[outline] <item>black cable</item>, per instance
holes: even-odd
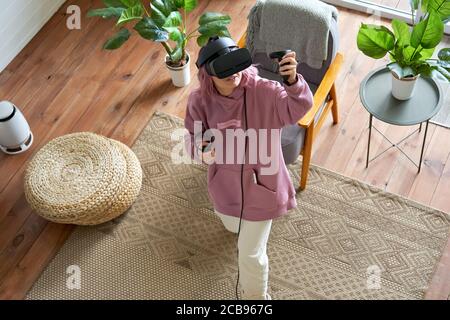
[[[246,91],[244,87],[244,103],[245,125],[245,143],[244,160],[241,166],[241,208],[240,217],[237,235],[238,242],[236,247],[237,249],[237,253],[238,269],[236,287],[236,299],[239,300],[238,288],[239,284],[240,273],[239,266],[239,240],[242,220],[244,204],[244,197],[243,178],[244,166],[246,159],[248,137],[247,135],[248,125],[247,118],[246,97]]]

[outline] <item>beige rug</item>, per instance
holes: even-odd
[[[144,175],[143,189],[137,201],[126,215],[109,223],[95,227],[79,227],[71,236],[28,294],[29,299],[233,299],[236,276],[236,236],[226,231],[212,210],[206,191],[206,165],[174,165],[169,154],[175,142],[171,140],[171,132],[183,126],[183,120],[157,112],[133,148],[142,164]],[[274,299],[422,299],[449,236],[450,220],[448,215],[318,167],[312,166],[308,188],[304,192],[298,193],[298,207],[285,217],[275,220],[269,243],[270,275],[270,291]],[[66,269],[74,264],[80,268],[80,289],[70,289],[65,285],[69,276]],[[298,183],[299,162],[289,167],[296,187]]]

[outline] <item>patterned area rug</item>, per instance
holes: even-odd
[[[206,166],[195,164],[174,164],[171,160],[171,148],[180,142],[170,140],[173,130],[183,127],[183,120],[157,112],[133,148],[142,164],[144,175],[143,189],[137,201],[125,215],[111,222],[95,227],[78,227],[27,295],[27,299],[233,299],[236,276],[236,235],[227,232],[213,211],[207,195],[206,182]],[[274,299],[422,299],[449,236],[450,220],[448,215],[318,167],[312,166],[308,188],[297,195],[299,205],[286,216],[275,220],[268,246],[270,263],[270,291]],[[298,186],[300,161],[288,167],[296,187]],[[76,265],[79,272],[79,286],[73,286],[73,270],[67,267]]]

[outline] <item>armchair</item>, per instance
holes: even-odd
[[[335,83],[343,62],[343,55],[337,52],[339,38],[338,33],[337,21],[333,20],[328,43],[328,56],[321,69],[314,69],[303,63],[299,63],[298,69],[308,83],[314,95],[313,106],[307,114],[294,125],[283,128],[281,140],[284,159],[286,164],[290,164],[294,162],[300,154],[303,156],[302,165],[300,176],[300,190],[304,190],[306,186],[312,153],[313,144],[327,116],[331,112],[333,124],[337,124],[339,120],[338,111],[338,103]],[[267,57],[267,53],[257,52],[252,58],[258,66],[260,76],[281,82],[282,80],[280,76],[272,71],[273,62]],[[238,43],[239,47],[246,47],[247,32],[240,39]]]

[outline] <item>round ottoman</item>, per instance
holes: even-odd
[[[121,143],[93,133],[82,132],[67,135],[54,139],[37,152],[28,165],[25,175],[24,187],[26,199],[34,211],[47,220],[60,223],[83,225],[94,225],[106,222],[117,217],[126,211],[136,199],[140,191],[142,183],[142,171],[139,161],[134,153],[128,147]]]

